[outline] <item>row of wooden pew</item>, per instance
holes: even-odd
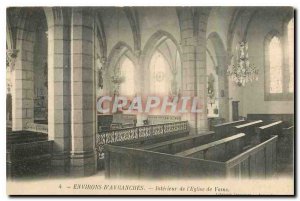
[[[47,134],[28,131],[12,131],[8,130],[7,133],[6,148],[7,152],[6,157],[6,162],[7,178],[18,178],[42,176],[49,176],[51,169],[51,161],[52,155],[53,141],[49,141]]]
[[[185,177],[209,177],[207,178],[218,177],[253,178],[257,177],[262,178],[278,175],[280,168],[283,169],[293,161],[293,131],[293,127],[289,128],[282,128],[282,122],[280,121],[269,123],[265,123],[261,120],[253,121],[249,122],[244,120],[239,121],[230,122],[214,126],[213,131],[206,132],[199,135],[190,135],[167,140],[157,140],[153,143],[148,143],[144,138],[143,143],[131,143],[105,146],[105,173],[106,177],[136,177],[141,178],[145,177],[152,178],[177,177],[175,178]]]

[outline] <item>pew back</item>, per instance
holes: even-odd
[[[145,146],[141,147],[142,149],[154,151],[162,153],[174,154],[180,152],[189,148],[205,144],[213,141],[214,139],[214,132],[210,131],[208,132],[203,133],[200,135],[191,135],[184,137],[171,140],[154,144],[152,144]]]
[[[277,155],[276,152],[277,142],[278,136],[274,136],[262,143],[261,143],[242,153],[234,157],[226,162],[227,170],[227,174],[229,177],[242,178],[254,178],[258,177],[261,178],[268,177],[272,176],[276,174]]]
[[[273,135],[277,135],[280,136],[282,132],[282,121],[278,121],[265,125],[258,127],[255,129],[257,134],[258,134],[260,141],[260,142],[264,141],[268,139]]]
[[[51,162],[53,146],[53,141],[39,141],[35,142],[23,143],[13,144],[9,145],[9,148],[7,152],[7,157],[6,161],[7,167],[7,177],[14,177],[31,176],[29,177],[40,175],[49,175],[51,166]]]
[[[160,178],[158,179],[167,178],[186,178],[203,177],[216,178],[225,177],[226,172],[226,168],[224,164],[220,162],[204,160],[200,159],[190,158],[175,156],[170,154],[154,152],[153,151],[137,149],[132,148],[109,145],[105,145],[105,176],[108,178],[130,177],[131,178]]]
[[[244,144],[243,139],[246,135],[242,133],[235,135],[216,141],[203,145],[186,150],[182,152],[177,153],[176,156],[188,157],[192,157],[201,159],[219,161],[225,161],[230,158],[242,152]]]
[[[109,178],[127,177],[142,178],[185,178],[219,178],[226,177],[243,178],[268,177],[273,176],[276,172],[276,146],[277,136],[273,136],[272,138],[244,152],[239,154],[224,162],[187,157],[155,152],[147,150],[138,149],[109,145],[105,145],[105,176]]]
[[[29,131],[9,131],[11,132],[7,132],[6,139],[7,149],[11,144],[24,143],[38,141],[44,141],[48,139],[48,135],[44,133],[41,133]]]
[[[213,126],[213,130],[215,133],[215,140],[218,140],[229,136],[233,134],[233,127],[241,124],[245,124],[247,122],[244,120],[238,120],[240,121],[236,121],[228,122],[216,125]]]
[[[278,167],[279,171],[285,174],[292,175],[293,175],[294,167],[294,126],[290,126],[292,127],[284,128],[282,130],[282,134],[279,136],[277,153],[278,155],[277,160],[278,158]]]
[[[263,122],[262,120],[257,120],[259,121],[255,121],[239,125],[233,127],[233,133],[244,133],[246,134],[245,141],[245,146],[249,146],[258,144],[259,142],[259,138],[256,132],[255,133],[255,128],[260,126],[264,123]]]

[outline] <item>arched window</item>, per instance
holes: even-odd
[[[271,94],[276,93],[281,93],[283,92],[282,75],[282,51],[280,39],[278,37],[274,36],[271,40],[269,46],[269,62],[270,68],[269,66],[270,82],[270,88],[269,90]]]
[[[293,93],[294,91],[294,19],[291,19],[288,24],[287,29],[287,33],[288,51],[288,56],[289,74],[289,82],[288,89],[289,93]]]
[[[124,81],[120,86],[120,95],[127,96],[131,97],[134,96],[135,91],[134,76],[134,72],[135,72],[133,63],[128,57],[124,56],[125,57],[121,60],[120,67],[120,71],[121,77],[124,77]]]
[[[293,100],[294,86],[294,21],[293,19],[284,25],[285,28],[282,34],[275,30],[271,31],[265,38],[265,101],[284,101]]]
[[[150,87],[151,93],[157,95],[168,95],[171,91],[171,87],[172,75],[170,67],[168,63],[164,57],[160,52],[156,51],[153,55],[150,62],[150,75],[151,73]]]

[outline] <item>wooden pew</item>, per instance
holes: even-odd
[[[7,153],[6,157],[7,171],[7,176],[10,177],[35,176],[40,174],[43,175],[48,175],[50,171],[51,165],[51,161],[53,145],[53,141],[39,141],[35,142],[21,143],[14,144],[10,144]]]
[[[282,132],[282,121],[278,121],[265,125],[258,127],[255,129],[256,133],[257,133],[260,140],[260,142],[262,142],[268,139],[273,135],[277,135],[280,136]]]
[[[226,173],[228,177],[239,178],[261,178],[259,179],[275,176],[277,172],[277,155],[276,151],[278,136],[274,136],[266,141],[255,146],[236,156],[227,161],[226,162],[227,173]]]
[[[234,132],[233,134],[233,127],[239,125],[247,123],[246,120],[238,120],[240,121],[236,121],[228,122],[216,125],[213,126],[213,130],[215,133],[215,140],[218,140],[229,136],[235,134]]]
[[[48,140],[48,135],[44,133],[40,133],[31,131],[9,131],[11,132],[7,132],[6,139],[7,148],[8,148],[10,144],[25,143],[27,142],[42,141]]]
[[[155,178],[159,179],[168,178],[189,178],[202,177],[217,178],[224,177],[226,173],[226,169],[223,163],[219,162],[205,160],[193,158],[189,158],[176,156],[170,154],[155,152],[151,151],[118,146],[109,145],[105,145],[105,177],[108,178],[151,178],[151,179]]]
[[[253,178],[257,177],[261,178],[273,176],[276,172],[276,148],[277,136],[274,136],[266,141],[257,145],[246,151],[235,156],[224,162],[201,159],[188,157],[184,157],[170,154],[156,152],[148,150],[137,149],[125,147],[109,145],[105,145],[105,176],[108,178],[122,178],[126,177],[135,178],[156,178],[160,179],[167,178],[218,178],[218,179],[227,177],[240,178]]]
[[[278,150],[277,148],[278,154],[278,167],[279,171],[283,174],[287,174],[288,175],[293,176],[294,164],[294,126],[290,126],[290,127],[282,129],[282,133],[279,137],[278,144]]]
[[[214,139],[214,132],[210,131],[208,132],[203,133],[200,135],[191,135],[167,141],[154,144],[152,144],[140,147],[141,149],[154,151],[163,153],[174,154],[190,148],[193,147],[205,144],[213,141]]]
[[[267,123],[271,123],[277,121],[283,121],[283,126],[285,127],[289,127],[294,125],[294,121],[295,117],[294,114],[247,114],[247,119],[250,120],[254,121],[255,120],[261,120]]]
[[[235,135],[216,141],[203,145],[189,149],[179,153],[175,154],[176,156],[189,157],[197,158],[201,159],[219,161],[225,161],[233,156],[234,156],[242,152],[244,144],[243,143],[243,139],[246,135],[242,133]]]
[[[293,144],[294,146],[293,140],[294,136],[293,135],[293,126],[288,128],[282,128],[283,124],[283,121],[277,121],[272,123],[256,128],[256,132],[258,133],[261,143],[262,142],[270,138],[271,136],[276,135],[278,136],[277,149],[277,159],[278,171],[281,173],[286,173],[291,174],[293,169]]]
[[[245,148],[255,145],[259,143],[259,139],[257,134],[255,130],[255,128],[260,126],[264,123],[263,122],[262,120],[257,120],[259,121],[255,121],[239,125],[235,126],[233,126],[232,131],[234,133],[244,133],[246,134],[245,141]]]

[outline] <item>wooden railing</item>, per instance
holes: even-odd
[[[124,142],[142,138],[146,138],[156,136],[171,134],[188,131],[188,122],[186,121],[179,121],[181,122],[176,122],[161,124],[143,126],[131,128],[118,129],[118,130],[105,131],[101,132],[96,135],[96,148],[98,156],[98,160],[104,157],[103,148],[105,144],[109,144],[117,142]]]

